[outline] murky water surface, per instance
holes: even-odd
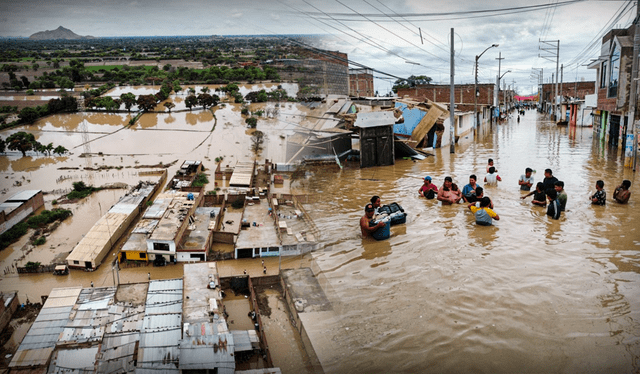
[[[313,255],[324,276],[328,279],[336,295],[330,295],[342,319],[344,334],[333,339],[346,349],[331,372],[468,372],[501,373],[528,372],[561,373],[637,372],[640,367],[640,232],[638,206],[640,178],[624,167],[619,155],[592,141],[592,128],[567,129],[537,120],[532,110],[518,123],[495,126],[485,138],[465,146],[463,152],[450,155],[447,147],[423,162],[399,161],[392,167],[344,170],[339,174],[317,174],[310,182],[310,189],[318,192],[312,213],[328,242],[324,251]],[[439,187],[448,175],[462,187],[472,173],[483,179],[488,158],[493,158],[503,180],[497,187],[485,187],[485,195],[490,196],[501,219],[490,227],[479,227],[465,205],[443,206],[439,202],[418,197],[417,191],[425,175],[430,175]],[[543,208],[533,207],[529,200],[523,202],[517,181],[527,166],[537,170],[535,181],[542,181],[544,168],[551,168],[555,176],[564,181],[568,197],[567,210],[558,222],[548,218]],[[383,203],[399,202],[409,213],[408,224],[393,227],[391,239],[380,242],[360,237],[358,222],[363,207],[372,194],[381,195]],[[632,180],[632,201],[626,206],[611,202],[613,190],[624,179]],[[603,179],[609,198],[606,206],[591,206],[588,197],[594,192],[596,180]]]
[[[520,372],[571,373],[636,372],[640,369],[640,312],[639,221],[640,178],[624,166],[619,154],[593,140],[591,128],[567,129],[539,120],[531,110],[520,121],[485,129],[477,142],[468,141],[452,156],[446,148],[423,161],[396,160],[396,166],[364,169],[349,163],[344,170],[316,170],[310,179],[297,183],[297,188],[315,196],[308,208],[327,244],[312,257],[343,327],[343,332],[326,340],[341,348],[329,372],[459,372],[507,373]],[[66,146],[72,154],[62,157],[10,154],[0,158],[1,190],[8,195],[25,188],[53,192],[45,197],[47,206],[77,179],[97,185],[116,182],[135,183],[140,179],[136,166],[196,158],[212,169],[215,157],[224,156],[223,165],[254,158],[239,107],[228,105],[211,111],[200,111],[143,115],[133,128],[126,128],[128,114],[78,114],[48,117],[30,127],[3,131],[2,137],[21,130],[32,131],[40,142]],[[441,206],[437,201],[421,199],[416,192],[428,174],[439,187],[448,175],[462,187],[472,173],[483,179],[487,158],[493,158],[503,180],[498,186],[485,188],[501,218],[493,227],[478,227],[465,205]],[[55,287],[111,285],[118,275],[106,263],[93,273],[74,271],[68,276],[6,274],[0,280],[1,290],[15,290],[35,301]],[[541,181],[548,166],[564,184],[569,197],[566,213],[556,222],[547,217],[544,210],[520,199],[517,180],[527,166],[536,170],[535,181]],[[61,226],[42,249],[43,260],[66,253],[123,191],[109,191],[99,193],[74,209],[73,226]],[[373,194],[381,195],[383,203],[399,202],[410,214],[406,225],[393,226],[390,240],[361,239],[358,223],[363,206]],[[298,104],[286,104],[275,119],[259,120],[258,127],[268,135],[263,156],[277,161],[283,147],[281,135],[315,122],[307,109]],[[121,269],[120,282],[141,282],[149,279],[182,277],[182,265],[159,268],[148,267]],[[632,180],[632,195],[629,205],[617,205],[610,200],[614,189],[623,178]],[[604,180],[609,199],[607,206],[591,206],[588,199],[598,178]],[[26,239],[0,253],[3,270],[21,256]],[[240,261],[219,265],[222,275],[258,270]],[[122,166],[121,170],[88,171],[85,167]],[[172,176],[180,162],[168,169]],[[277,269],[277,263],[269,263],[269,269]],[[77,157],[87,151],[92,157]]]

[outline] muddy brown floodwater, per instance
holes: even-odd
[[[310,178],[295,183],[297,191],[314,195],[311,203],[305,206],[322,234],[323,248],[303,259],[284,259],[283,266],[313,266],[342,328],[327,330],[322,339],[334,354],[326,371],[340,373],[400,372],[563,373],[639,372],[640,368],[640,230],[640,177],[624,167],[620,153],[593,139],[591,128],[565,128],[541,119],[532,110],[516,122],[484,128],[476,140],[463,142],[452,156],[447,149],[434,150],[435,155],[423,161],[397,160],[394,166],[363,169],[349,162],[343,170],[332,168],[314,170]],[[214,110],[144,115],[134,128],[125,128],[129,114],[73,114],[47,117],[30,127],[2,131],[3,138],[20,129],[32,131],[41,143],[53,142],[73,151],[65,157],[21,156],[12,152],[0,158],[1,188],[7,196],[21,189],[42,189],[53,193],[45,196],[47,206],[75,181],[83,180],[95,185],[117,182],[135,184],[140,177],[135,167],[195,158],[213,169],[215,157],[224,156],[223,165],[253,159],[239,106],[227,104]],[[427,174],[439,187],[448,175],[462,188],[472,173],[483,179],[488,158],[493,158],[503,180],[498,186],[485,188],[501,218],[493,227],[479,227],[465,205],[446,206],[419,197],[417,191]],[[21,298],[37,299],[55,287],[112,285],[116,275],[107,263],[92,273],[74,271],[68,276],[6,274],[0,280],[0,290],[18,290]],[[90,198],[74,208],[74,219],[51,235],[41,255],[47,259],[67,252],[123,191],[110,189]],[[548,218],[543,209],[522,200],[517,181],[527,166],[536,170],[535,181],[542,181],[544,168],[552,168],[555,176],[564,181],[568,197],[567,210],[557,222]],[[392,238],[379,242],[361,237],[358,222],[365,204],[373,194],[381,195],[383,203],[399,202],[409,214],[407,224],[392,227]],[[309,109],[287,103],[276,119],[261,119],[257,126],[269,136],[262,157],[278,160],[277,148],[282,148],[280,133],[288,131]],[[182,277],[181,264],[159,268],[147,267],[122,269],[120,282],[146,282],[149,272],[152,279]],[[260,272],[260,266],[242,260],[219,264],[221,275]],[[613,190],[624,178],[632,181],[630,204],[621,206],[611,201]],[[591,206],[588,199],[598,178],[604,180],[608,198],[607,206]],[[22,241],[0,253],[2,269],[21,256]],[[84,167],[121,166],[120,170],[84,171]],[[275,273],[279,265],[268,258],[268,273]],[[167,170],[172,176],[180,161]],[[91,158],[77,157],[84,152],[91,152]]]
[[[395,166],[364,169],[350,168],[338,173],[315,173],[307,188],[318,192],[311,212],[328,243],[313,257],[331,289],[329,296],[342,322],[342,333],[333,337],[338,362],[328,371],[356,373],[385,372],[569,373],[636,372],[640,369],[640,210],[640,177],[624,167],[619,153],[592,139],[592,128],[567,129],[539,119],[535,111],[528,111],[518,124],[514,121],[485,131],[488,135],[449,154],[449,149],[436,150],[435,156],[421,162],[397,160]],[[501,219],[490,227],[477,226],[465,205],[443,206],[435,200],[420,198],[416,192],[427,174],[440,187],[446,175],[463,187],[472,173],[483,179],[488,158],[493,158],[503,180],[497,187],[485,187],[485,195],[490,196]],[[546,216],[544,209],[522,200],[517,181],[527,166],[536,170],[535,181],[542,181],[544,168],[552,168],[554,175],[564,182],[568,197],[567,210],[557,222]],[[363,207],[372,194],[380,195],[383,203],[399,202],[409,214],[407,224],[392,227],[391,239],[379,242],[361,238],[358,223]],[[632,180],[632,197],[629,205],[619,205],[611,200],[613,189],[624,179]],[[603,179],[608,196],[607,206],[591,206],[588,196],[594,192],[596,180]]]

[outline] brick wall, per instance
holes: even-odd
[[[598,109],[612,112],[616,111],[616,97],[608,98],[607,97],[607,88],[603,88],[598,90],[598,103],[597,105]]]
[[[349,73],[349,94],[352,96],[374,96],[375,92],[374,87],[373,75],[364,73]]]
[[[407,96],[415,100],[422,101],[426,99],[437,102],[446,103],[450,101],[450,85],[422,85],[410,88],[402,88],[398,89],[398,97],[402,98]],[[454,89],[454,100],[456,104],[474,105],[474,84],[467,85],[456,85]],[[478,105],[493,105],[494,84],[479,84],[478,87],[479,94],[478,99]]]
[[[562,90],[560,89],[561,85],[558,82],[558,89],[559,95],[567,97],[576,97],[580,99],[584,99],[586,95],[590,95],[595,93],[595,81],[585,81],[583,82],[564,82],[562,85]],[[543,100],[547,101],[551,101],[555,94],[555,83],[548,83],[542,85]],[[600,97],[600,94],[597,96]]]

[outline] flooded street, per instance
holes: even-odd
[[[435,150],[425,161],[396,160],[396,166],[359,169],[357,163],[348,163],[343,171],[335,167],[315,169],[310,178],[295,183],[297,191],[314,195],[310,204],[304,205],[322,234],[323,248],[309,256],[283,259],[282,267],[313,266],[339,320],[340,330],[326,333],[335,355],[334,365],[324,368],[329,372],[467,372],[500,373],[526,372],[569,373],[631,372],[640,371],[640,246],[639,177],[624,167],[620,153],[593,139],[591,128],[566,128],[539,119],[536,112],[529,110],[520,122],[488,126],[476,139],[462,140],[453,156],[447,148]],[[202,160],[211,175],[215,157],[223,156],[225,166],[254,159],[239,105],[231,104],[208,111],[144,114],[134,126],[128,129],[129,114],[84,113],[48,117],[31,126],[3,131],[3,138],[14,132],[29,129],[39,142],[66,146],[73,154],[62,157],[26,156],[13,153],[0,159],[1,186],[7,197],[22,189],[41,189],[52,193],[45,196],[46,208],[78,179],[94,185],[122,182],[132,185],[142,178],[138,172],[154,169],[137,167],[181,160],[167,169],[172,176],[183,160]],[[123,268],[117,275],[107,261],[94,272],[72,271],[69,276],[7,274],[0,278],[0,290],[18,290],[22,302],[27,295],[32,302],[59,286],[111,286],[119,275],[121,284],[182,277],[182,266]],[[49,261],[70,251],[95,222],[126,190],[105,190],[72,207],[75,215],[57,229],[39,250],[20,260],[26,237],[0,253],[0,264],[3,269],[18,261],[36,260]],[[417,192],[427,174],[439,188],[447,175],[462,188],[475,173],[481,186],[488,158],[493,158],[503,182],[485,189],[501,219],[489,227],[477,226],[466,205],[442,206],[439,202],[419,197]],[[523,200],[517,181],[527,166],[535,170],[535,182],[542,181],[544,169],[551,168],[558,179],[564,181],[568,197],[567,210],[557,222],[547,217],[545,208],[532,206],[531,199]],[[392,227],[390,240],[362,239],[358,225],[363,207],[372,195],[381,195],[383,205],[397,201],[409,213],[407,223]],[[283,161],[284,137],[299,123],[313,125],[313,119],[299,119],[310,111],[301,105],[288,103],[280,108],[278,119],[261,119],[257,127],[268,135],[262,158]],[[250,275],[261,275],[260,261],[244,260],[219,262],[220,276],[240,274],[246,269]],[[612,203],[613,189],[625,178],[632,181],[629,205]],[[589,200],[598,179],[604,180],[608,198],[606,206],[592,206]],[[268,274],[276,274],[279,266],[276,258],[267,258]],[[77,157],[87,151],[92,157]],[[103,166],[112,169],[86,170]],[[285,322],[274,319],[273,326]]]
[[[332,338],[338,357],[330,372],[466,372],[503,373],[526,372],[569,373],[636,372],[640,369],[640,233],[638,205],[640,179],[629,169],[624,169],[621,157],[592,139],[592,129],[559,127],[550,122],[539,121],[536,112],[529,110],[519,123],[493,125],[493,131],[453,156],[446,147],[424,161],[396,160],[396,166],[365,169],[346,169],[339,173],[316,174],[309,182],[309,189],[316,192],[316,203],[310,211],[327,242],[323,251],[314,253],[315,262],[330,285],[326,291],[341,319],[342,332]],[[503,181],[496,187],[485,187],[485,196],[491,196],[500,219],[491,227],[478,226],[465,204],[442,206],[439,202],[418,197],[417,191],[428,174],[440,188],[446,175],[461,187],[468,183],[468,175],[476,174],[482,184],[488,157],[493,159]],[[568,197],[567,210],[558,221],[549,219],[544,208],[532,206],[530,199],[522,200],[517,180],[527,166],[537,171],[535,181],[542,181],[545,168],[551,168],[558,179],[564,181]],[[365,204],[373,194],[381,195],[382,203],[398,202],[409,214],[407,224],[392,227],[390,240],[362,239],[357,225]],[[632,181],[632,198],[627,206],[612,202],[613,190],[624,178]],[[607,206],[591,206],[588,197],[594,192],[596,179],[603,179],[608,196]]]

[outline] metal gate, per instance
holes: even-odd
[[[616,147],[618,146],[620,129],[620,116],[616,115],[611,115],[610,118],[609,136],[609,140],[608,144],[611,146]]]

